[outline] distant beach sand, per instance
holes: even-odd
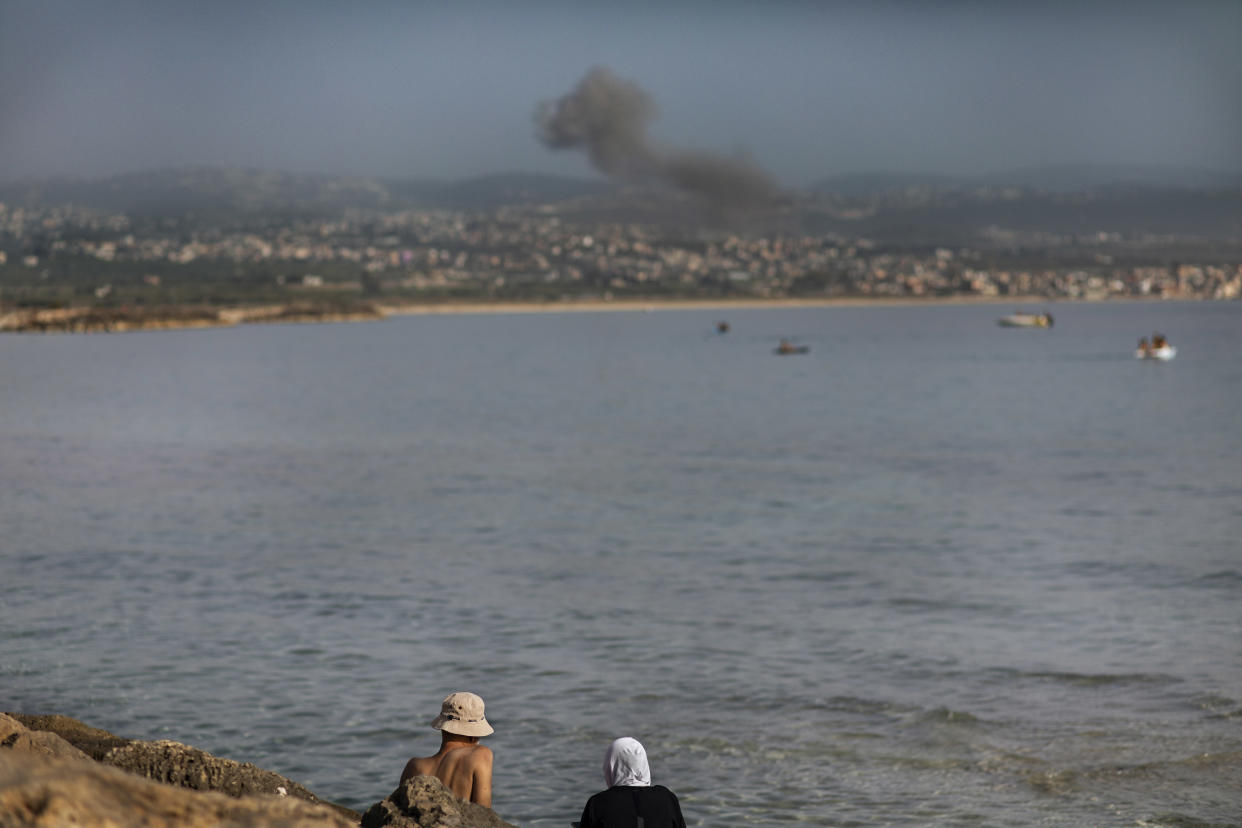
[[[1051,304],[1086,301],[1118,301],[1117,299],[1093,300],[1031,296],[982,297],[967,296],[945,297],[841,297],[837,298],[771,299],[752,298],[711,300],[697,299],[678,299],[570,300],[551,302],[464,302],[388,305],[380,305],[381,312],[387,315],[546,313],[603,312],[647,312],[677,310],[715,310],[720,311],[773,308],[856,307],[883,307],[937,305],[1011,305],[1015,306]]]
[[[247,323],[311,323],[365,321],[399,315],[536,314],[669,311],[674,310],[711,310],[720,314],[743,309],[843,307],[902,307],[940,305],[972,305],[1002,307],[1019,310],[1044,309],[1053,304],[1109,302],[1162,302],[1164,297],[1053,298],[1037,296],[952,296],[944,297],[884,297],[685,299],[570,299],[547,302],[474,301],[379,304],[343,311],[308,307],[298,303],[217,308],[177,307],[128,309],[80,307],[64,309],[14,310],[0,314],[0,332],[69,332],[88,333],[230,326]]]

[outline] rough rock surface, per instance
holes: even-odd
[[[86,759],[52,759],[33,753],[0,752],[0,826],[30,828],[126,828],[131,825],[151,828],[292,828],[297,825],[312,828],[353,828],[358,823],[332,808],[286,797],[230,797],[219,793],[199,792],[157,783]]]
[[[515,828],[489,809],[457,798],[435,777],[418,776],[406,781],[384,800],[371,806],[362,817],[362,828]]]
[[[232,796],[256,795],[289,796],[313,802],[319,801],[309,790],[285,777],[254,765],[217,757],[199,749],[170,740],[151,741],[134,741],[109,751],[102,759],[104,763],[155,781],[196,790],[220,792]]]
[[[17,713],[10,713],[6,715],[18,721],[31,731],[54,733],[94,759],[101,760],[106,753],[113,748],[127,744],[130,740],[122,738],[103,730],[91,727],[69,717],[60,715],[29,715]]]
[[[6,738],[4,720],[17,722],[33,731],[46,731],[30,734],[32,742],[46,737],[63,738],[69,751],[77,748],[102,763],[154,781],[199,791],[212,791],[235,797],[254,795],[294,798],[326,806],[356,823],[359,814],[349,809],[322,801],[301,785],[281,775],[250,764],[217,757],[205,751],[173,741],[153,741],[127,740],[67,717],[58,715],[38,716],[10,714],[0,718],[0,742]]]
[[[0,714],[0,750],[8,750],[17,753],[32,753],[55,758],[66,758],[89,759],[87,755],[54,733],[30,730],[15,718],[5,714]]]

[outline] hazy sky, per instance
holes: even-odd
[[[0,0],[0,180],[51,174],[99,175],[181,165],[236,165],[285,171],[453,177],[509,170],[594,175],[583,152],[548,150],[536,137],[531,115],[539,101],[566,95],[592,66],[602,66],[645,89],[660,108],[650,134],[655,142],[722,153],[744,152],[786,184],[799,185],[826,175],[861,171],[974,172],[1056,163],[1110,162],[1242,169],[1242,4],[1239,0],[907,2],[505,2],[141,0]]]

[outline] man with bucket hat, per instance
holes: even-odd
[[[436,776],[457,797],[490,808],[491,800],[493,753],[489,748],[478,743],[480,738],[495,732],[484,716],[484,702],[479,696],[468,692],[454,692],[444,699],[440,714],[431,723],[432,727],[441,731],[441,747],[434,756],[411,758],[402,772],[399,784],[414,776]]]

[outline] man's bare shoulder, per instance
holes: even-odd
[[[493,752],[488,746],[480,744],[476,744],[462,750],[463,755],[461,759],[473,765],[484,764],[491,765],[493,761]]]
[[[402,772],[401,777],[402,782],[411,777],[429,775],[435,775],[436,770],[438,763],[438,757],[414,757],[409,760]]]

